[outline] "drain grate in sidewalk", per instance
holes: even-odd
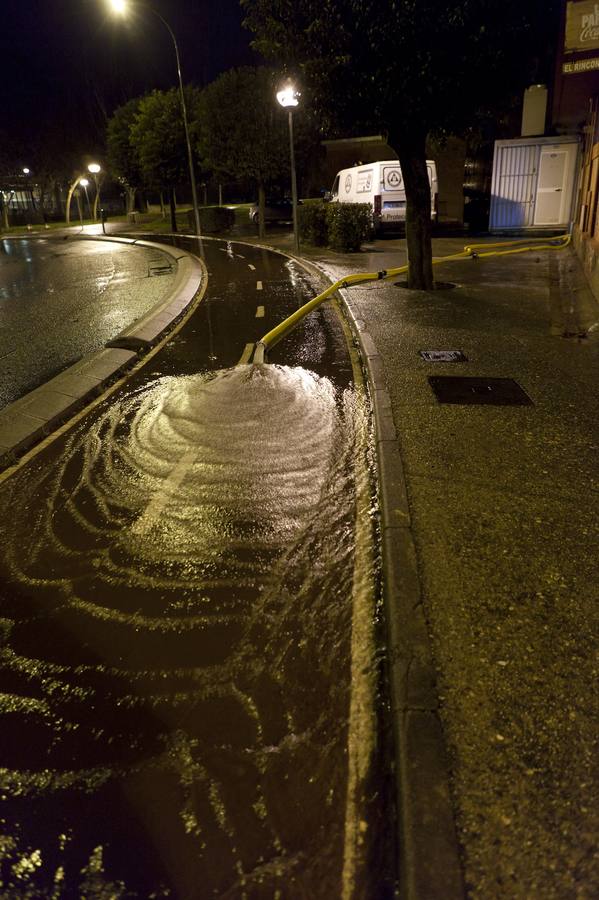
[[[170,262],[165,263],[161,260],[150,260],[148,267],[148,277],[164,275],[168,275],[173,272],[173,268]]]
[[[532,405],[532,400],[517,382],[509,378],[491,378],[448,376],[429,376],[428,381],[439,403],[470,405]]]

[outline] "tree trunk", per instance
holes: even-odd
[[[175,233],[177,232],[176,209],[176,205],[175,192],[173,188],[169,188],[168,192],[170,212],[171,222],[171,230]]]
[[[162,191],[160,191],[160,199],[161,217],[163,220],[166,218],[166,214],[164,200],[164,196]]]
[[[390,143],[398,152],[406,194],[406,235],[408,255],[408,288],[429,291],[433,289],[431,214],[431,191],[426,163],[425,134],[418,134],[407,124],[405,131],[401,135],[390,137]]]
[[[98,220],[98,209],[100,198],[100,179],[97,175],[95,178],[95,194],[93,206],[93,220],[96,221]]]
[[[258,209],[259,231],[259,237],[262,238],[265,236],[265,189],[263,184],[259,182],[258,189]]]
[[[76,180],[69,186],[67,197],[66,206],[66,226],[70,225],[71,203],[74,191],[79,183],[79,175]]]
[[[136,188],[128,186],[126,189],[127,206],[126,213],[129,214],[133,212],[135,208],[135,200]]]

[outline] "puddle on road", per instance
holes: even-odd
[[[21,472],[5,485],[0,514],[13,525],[0,562],[3,693],[0,697],[0,800],[2,884],[11,897],[340,897],[346,825],[349,697],[354,576],[355,458],[365,414],[351,389],[338,394],[330,381],[299,368],[244,366],[210,375],[162,378],[111,406],[91,425],[74,431],[56,469]]]

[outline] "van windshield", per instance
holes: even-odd
[[[338,195],[339,189],[339,173],[335,178],[331,191],[331,195],[334,197]]]

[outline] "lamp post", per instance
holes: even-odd
[[[27,167],[23,167],[22,172],[26,179],[27,191],[30,196],[32,207],[32,213],[35,208],[34,202],[33,195],[29,182],[29,175],[31,174],[31,170]],[[29,222],[26,229],[31,230],[32,226]]]
[[[175,52],[180,95],[181,106],[187,149],[188,167],[191,186],[196,236],[200,237],[201,233],[199,212],[197,196],[197,190],[189,130],[186,104],[185,99],[178,45],[173,31],[167,21],[152,7],[143,7],[148,11],[154,14],[162,23],[170,34]],[[128,7],[128,0],[109,0],[113,12],[120,15],[125,15]]]
[[[95,186],[95,193],[93,211],[93,220],[97,222],[97,211],[99,199],[99,189],[101,166],[97,163],[94,162],[87,165],[87,169],[93,177]],[[87,187],[86,189],[86,196],[87,194]],[[88,200],[88,207],[89,205],[89,198]]]
[[[83,186],[85,193],[88,212],[91,220],[92,217],[92,212],[89,200],[88,189],[89,182],[87,178],[81,178],[79,181],[79,185]]]
[[[297,203],[297,191],[295,161],[293,131],[293,108],[298,106],[300,93],[296,90],[292,84],[288,84],[286,87],[277,92],[277,99],[281,106],[288,109],[288,117],[290,148],[291,181],[292,191],[292,206],[294,241],[294,248],[295,252],[299,252],[299,237]]]

